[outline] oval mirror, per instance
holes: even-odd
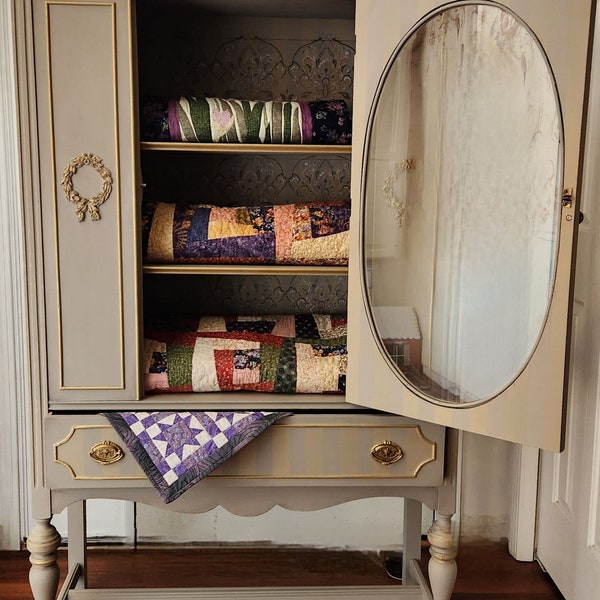
[[[507,9],[493,2],[459,2],[441,7],[417,24],[400,44],[385,71],[371,112],[365,149],[361,234],[364,295],[372,328],[384,357],[406,385],[425,399],[440,403],[482,403],[496,396],[517,378],[533,353],[544,326],[553,289],[561,211],[563,157],[562,122],[555,82],[541,45],[527,25]]]

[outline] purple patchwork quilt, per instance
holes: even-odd
[[[173,501],[278,420],[291,414],[284,412],[168,412],[113,412],[103,413],[118,433],[164,501],[168,503]]]
[[[350,203],[346,201],[334,201],[279,205],[220,207],[215,205],[148,202],[143,205],[142,226],[144,260],[149,263],[236,264],[321,265],[344,265],[348,264]]]

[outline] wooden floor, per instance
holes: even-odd
[[[89,553],[88,578],[89,586],[102,588],[121,587],[201,586],[336,585],[388,585],[395,581],[385,571],[381,557],[374,553],[278,548],[224,548],[166,549],[91,549]],[[565,600],[537,563],[520,563],[511,558],[504,544],[471,544],[461,546],[458,558],[458,577],[452,600]],[[27,579],[29,567],[27,552],[0,552],[0,600],[31,600]],[[60,551],[61,576],[66,572],[66,552]]]

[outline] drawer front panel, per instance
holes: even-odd
[[[273,426],[270,432],[258,438],[240,453],[236,460],[229,461],[215,471],[214,476],[222,477],[241,476],[269,477],[348,478],[416,478],[425,465],[435,462],[438,450],[436,442],[424,436],[418,425],[369,425],[337,423],[297,424],[290,423]],[[398,459],[391,464],[384,465],[376,460],[371,454],[377,446],[390,441],[397,450]]]
[[[311,415],[289,417],[272,426],[212,473],[210,477],[226,479],[297,479],[338,480],[343,479],[402,480],[402,484],[436,485],[442,482],[443,473],[444,428],[391,417],[368,417],[353,415]],[[50,487],[78,487],[86,482],[146,481],[145,475],[114,429],[99,417],[50,417],[47,422],[48,439],[52,446],[52,461],[47,470]]]

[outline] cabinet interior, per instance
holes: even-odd
[[[138,94],[141,113],[147,100],[187,96],[203,98],[309,102],[342,99],[352,111],[354,40],[354,1],[322,2],[223,2],[182,0],[170,3],[167,12],[159,1],[137,3],[136,16]],[[350,201],[351,145],[182,143],[147,141],[141,131],[140,165],[143,190],[140,207],[143,216],[152,202],[231,207],[343,201]],[[172,317],[325,314],[347,314],[347,265],[157,264],[142,258],[142,309],[145,326]],[[198,393],[146,394],[148,403],[167,402],[230,405],[343,406],[343,394],[328,395],[314,394],[283,395],[257,392],[236,392],[229,394]],[[147,242],[143,232],[139,239],[143,255]]]

